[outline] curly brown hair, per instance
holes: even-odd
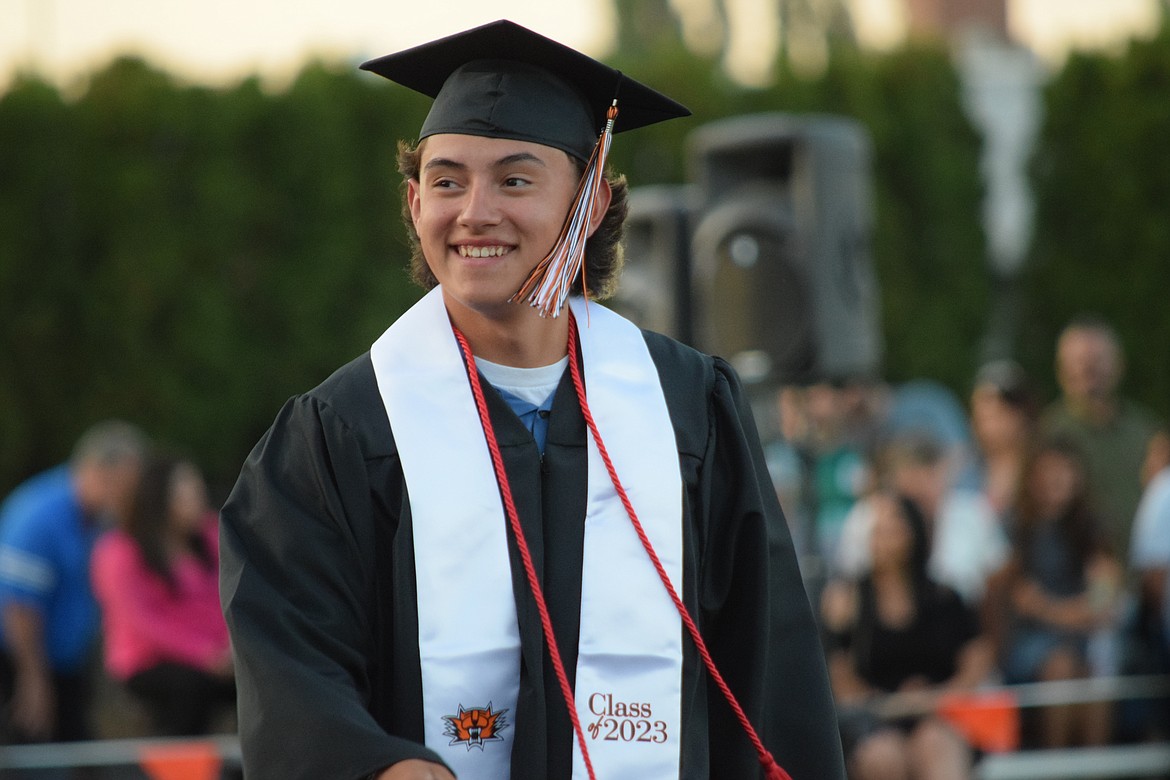
[[[623,248],[621,242],[629,209],[628,198],[628,185],[624,175],[606,171],[606,178],[612,190],[611,202],[599,226],[586,243],[585,272],[589,287],[589,298],[602,300],[614,294],[623,262]],[[429,290],[439,284],[423,254],[418,234],[414,226],[406,193],[407,183],[411,180],[418,181],[421,164],[421,153],[425,139],[416,145],[402,140],[398,143],[397,166],[403,177],[401,185],[402,214],[411,244],[411,263],[410,268],[412,280],[425,290]],[[571,288],[573,294],[582,294],[581,279],[579,275]],[[570,156],[580,175],[584,174],[585,164],[576,158]]]

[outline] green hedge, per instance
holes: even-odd
[[[1025,324],[1021,352],[1029,367],[1052,386],[1052,344],[1067,319],[1081,313],[1099,314],[1115,324],[1127,352],[1128,376],[1124,390],[1170,421],[1170,98],[1170,23],[1151,39],[1132,43],[1121,56],[1075,55],[1047,86],[1046,117],[1032,171],[1038,206],[1035,242],[1025,281]]]
[[[68,102],[42,82],[23,80],[0,99],[0,304],[5,322],[0,349],[0,487],[61,457],[87,423],[110,414],[136,420],[161,439],[191,451],[222,486],[288,395],[318,383],[338,364],[357,354],[417,296],[405,278],[406,239],[398,218],[394,141],[418,128],[425,101],[403,101],[381,84],[317,64],[307,67],[286,91],[270,95],[252,80],[224,92],[183,85],[139,60],[122,59],[96,74],[83,94]]]

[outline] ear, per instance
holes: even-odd
[[[588,235],[591,237],[600,225],[610,205],[612,198],[612,190],[609,181],[603,178],[595,194],[589,217],[589,226]]]
[[[417,231],[417,224],[419,220],[420,208],[420,182],[416,179],[412,178],[407,180],[407,192],[406,194],[412,221]]]

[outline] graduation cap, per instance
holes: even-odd
[[[655,90],[586,55],[505,19],[366,62],[360,67],[435,99],[418,139],[445,132],[532,142],[563,150],[587,165],[558,242],[512,299],[525,300],[548,316],[558,316],[583,260],[590,207],[604,176],[604,166],[613,134],[691,114],[687,108]]]
[[[360,67],[436,99],[419,135],[420,139],[439,133],[458,133],[536,142],[564,150],[586,162],[606,122],[607,111],[616,97],[621,107],[612,132],[618,133],[690,114],[687,108],[655,90],[582,53],[510,21],[501,20],[363,63]]]

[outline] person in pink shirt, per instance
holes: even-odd
[[[158,735],[194,735],[207,733],[218,708],[234,702],[235,690],[229,637],[219,604],[217,517],[209,505],[204,477],[191,462],[166,454],[155,454],[147,461],[134,502],[125,522],[99,539],[92,556],[91,575],[102,618],[106,671],[145,703]]]

